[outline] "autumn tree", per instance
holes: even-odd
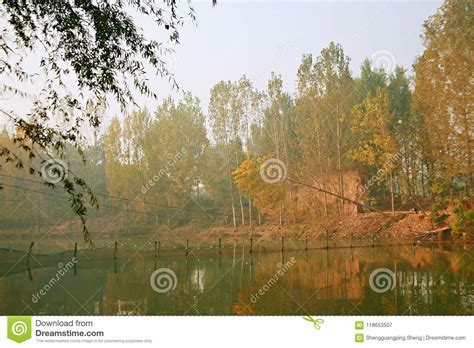
[[[378,88],[374,96],[368,95],[363,102],[354,106],[352,122],[352,135],[354,139],[354,146],[350,153],[352,159],[368,167],[368,171],[372,177],[377,177],[378,181],[374,184],[380,184],[388,179],[391,196],[391,201],[392,211],[395,211],[394,202],[393,171],[396,165],[392,159],[397,150],[395,141],[389,128],[389,123],[391,118],[389,97],[386,89]]]
[[[448,183],[452,192],[455,185],[455,178],[462,179],[465,192],[470,193],[474,185],[473,178],[473,164],[472,143],[474,134],[473,113],[474,88],[472,70],[474,63],[474,35],[472,29],[472,23],[474,16],[474,6],[471,0],[446,0],[438,12],[429,18],[424,24],[424,34],[423,38],[425,49],[415,64],[415,89],[414,96],[416,109],[423,116],[424,132],[424,150],[431,162],[430,170],[435,170],[437,179]]]
[[[40,149],[43,157],[33,165],[28,166],[28,171],[43,179],[40,166],[53,157],[64,158],[66,144],[72,144],[82,155],[83,125],[89,125],[97,129],[103,121],[99,114],[88,112],[86,95],[104,104],[111,96],[124,107],[127,103],[133,103],[135,91],[156,98],[156,93],[148,85],[147,68],[176,84],[164,58],[180,40],[179,32],[184,21],[183,10],[194,21],[194,12],[190,5],[184,7],[176,0],[161,2],[152,0],[123,2],[99,1],[27,1],[5,0],[0,3],[0,18],[5,26],[0,31],[0,96],[12,93],[23,98],[28,93],[17,86],[23,82],[31,82],[32,77],[22,64],[25,56],[38,57],[37,64],[42,67],[43,88],[34,101],[28,117],[0,106],[0,114],[8,118],[10,124],[18,130],[15,134],[15,148],[0,147],[0,157],[7,162],[12,162],[23,168],[26,164],[18,152],[24,152],[31,158],[40,156]],[[85,242],[92,242],[85,223],[87,209],[84,198],[88,197],[91,204],[96,207],[97,201],[91,189],[83,179],[69,172],[59,184],[71,197],[70,201],[73,209],[80,218],[83,226]],[[155,31],[164,34],[170,45],[146,37],[139,22],[132,16],[132,12],[149,17],[153,23]]]
[[[235,169],[233,173],[236,185],[238,186],[244,195],[251,198],[256,208],[271,218],[275,219],[281,217],[281,206],[285,198],[285,191],[283,186],[268,182],[263,180],[261,172],[262,165],[264,165],[265,161],[271,159],[270,157],[257,157],[243,161],[239,167]]]

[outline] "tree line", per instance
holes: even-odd
[[[472,161],[473,117],[473,82],[472,70],[474,53],[472,32],[473,6],[469,1],[447,0],[438,12],[424,22],[424,53],[414,61],[412,77],[402,66],[379,67],[370,59],[363,60],[358,77],[349,68],[350,59],[340,44],[331,42],[316,56],[309,54],[303,56],[296,75],[297,89],[291,95],[283,89],[283,80],[279,74],[272,73],[264,90],[258,90],[245,75],[236,81],[220,81],[211,88],[208,110],[202,110],[200,100],[187,91],[178,101],[167,97],[153,112],[144,107],[122,117],[114,117],[103,135],[84,145],[85,165],[73,148],[69,148],[68,166],[79,177],[92,184],[92,191],[99,193],[99,212],[90,211],[90,217],[113,216],[127,212],[126,222],[165,223],[176,226],[191,223],[207,225],[251,226],[271,221],[279,224],[306,221],[350,213],[354,208],[342,196],[382,209],[391,210],[432,207],[436,221],[442,223],[447,218],[442,211],[451,207],[457,215],[456,228],[460,231],[472,228],[474,218],[472,209],[473,167]],[[4,192],[0,201],[2,221],[33,218],[22,210],[14,210],[20,188],[30,188],[25,193],[36,197],[36,203],[56,215],[67,213],[62,197],[43,194],[55,190],[25,180],[29,176],[5,165],[0,172]],[[12,135],[5,131],[0,136],[1,145],[13,145]]]

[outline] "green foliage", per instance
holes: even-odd
[[[452,188],[452,187],[451,183],[447,180],[442,178],[437,178],[433,180],[432,179],[431,187],[430,187],[432,192],[437,195],[442,196],[448,196]]]
[[[469,201],[469,200],[465,198],[461,198],[454,204],[453,211],[454,216],[451,224],[454,232],[461,233],[467,233],[474,234],[474,214],[473,203]]]
[[[50,186],[60,185],[70,196],[71,207],[79,217],[83,226],[85,242],[91,242],[85,221],[87,211],[85,196],[93,206],[97,206],[97,200],[88,184],[69,170],[66,179],[54,184],[49,183],[42,175],[41,164],[50,159],[65,159],[65,149],[70,145],[76,148],[78,153],[83,154],[84,127],[98,128],[102,121],[101,113],[94,110],[83,96],[88,94],[101,105],[106,105],[107,97],[112,96],[123,106],[134,101],[133,90],[155,98],[157,93],[149,87],[146,75],[147,66],[176,85],[163,58],[173,50],[161,42],[145,37],[142,29],[129,12],[134,11],[139,15],[146,15],[153,20],[156,29],[166,34],[171,44],[179,44],[179,30],[184,20],[180,13],[182,6],[175,0],[159,3],[153,0],[123,2],[119,1],[27,1],[5,0],[0,3],[0,18],[5,25],[0,32],[0,98],[5,92],[24,96],[28,95],[16,86],[22,82],[31,82],[32,77],[22,65],[23,58],[39,55],[38,65],[43,69],[46,80],[42,89],[34,99],[33,106],[28,118],[0,106],[0,114],[7,117],[11,125],[16,128],[13,147],[0,146],[0,157],[7,163],[12,162],[18,168],[25,168],[24,158],[35,159],[41,151],[44,161],[36,161],[27,167],[28,172],[39,176]],[[76,94],[69,92],[70,80],[77,90]],[[193,9],[188,5],[188,15],[195,20]],[[3,83],[10,80],[16,81],[14,85]]]
[[[208,144],[204,122],[204,117],[198,99],[193,97],[189,92],[179,102],[175,102],[171,97],[164,100],[151,116],[147,109],[138,110],[126,116],[122,122],[117,118],[113,119],[104,137],[105,155],[108,190],[110,194],[134,201],[135,209],[141,211],[145,220],[149,214],[151,220],[156,220],[156,216],[171,215],[183,223],[189,220],[186,214],[177,214],[178,210],[170,211],[167,207],[189,207],[190,201],[199,200],[205,178],[206,168],[203,160]],[[126,208],[130,202],[116,202],[119,207]]]
[[[433,222],[439,227],[444,226],[449,215],[447,212],[445,212],[448,206],[448,201],[446,200],[439,200],[432,206],[431,213],[433,217]]]
[[[440,227],[445,226],[447,222],[455,233],[461,234],[462,233],[474,233],[474,217],[473,202],[467,197],[454,196],[454,197],[439,198],[432,208],[432,212],[433,220],[439,228]]]
[[[468,0],[447,0],[440,10],[425,22],[425,51],[415,64],[415,77],[409,76],[405,67],[395,67],[393,73],[376,68],[369,59],[363,60],[358,77],[349,70],[350,58],[339,43],[330,42],[317,56],[304,55],[298,70],[296,96],[286,93],[281,75],[272,72],[264,90],[258,91],[245,75],[235,81],[220,81],[211,88],[207,116],[198,99],[185,92],[180,100],[165,98],[153,112],[143,108],[112,119],[104,136],[92,142],[84,137],[84,127],[96,134],[104,114],[106,95],[113,95],[123,106],[133,102],[131,87],[146,95],[157,96],[146,83],[145,68],[148,64],[160,75],[174,82],[162,59],[170,51],[159,42],[145,38],[128,10],[150,15],[173,43],[179,42],[179,28],[183,21],[177,1],[156,2],[150,0],[141,2],[82,1],[77,2],[3,1],[0,6],[0,13],[10,23],[0,34],[0,75],[26,82],[29,77],[17,61],[19,48],[31,49],[40,39],[45,47],[43,62],[48,81],[28,119],[0,107],[0,113],[7,115],[16,131],[11,134],[0,132],[0,155],[9,166],[2,166],[5,203],[1,201],[0,219],[17,221],[28,218],[23,210],[10,217],[3,212],[12,207],[6,200],[15,200],[15,186],[27,189],[20,183],[29,176],[17,174],[21,169],[42,179],[41,166],[51,157],[68,160],[68,176],[57,185],[49,183],[37,195],[51,193],[56,186],[69,195],[70,203],[85,229],[86,217],[97,204],[96,192],[103,195],[109,214],[125,213],[125,221],[175,221],[174,226],[196,220],[205,224],[214,221],[245,225],[257,214],[283,223],[301,212],[314,220],[335,213],[343,214],[343,201],[285,183],[269,184],[261,179],[260,167],[267,158],[283,163],[290,177],[305,184],[349,198],[381,205],[388,199],[411,203],[438,197],[442,199],[433,207],[433,218],[438,227],[449,223],[457,233],[472,230],[472,209],[470,204],[472,185],[472,110],[473,90],[469,72],[474,57],[471,25],[473,7]],[[94,97],[88,101],[57,90],[69,73],[82,93]],[[60,215],[59,197],[37,199]],[[20,94],[13,86],[0,85],[0,94],[10,91]],[[91,236],[84,230],[85,239],[90,242]]]

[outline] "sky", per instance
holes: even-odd
[[[383,64],[391,69],[400,64],[410,71],[415,58],[424,51],[421,38],[423,22],[439,8],[443,1],[415,0],[396,1],[382,0],[358,1],[324,1],[320,0],[292,1],[275,0],[261,1],[218,1],[218,6],[212,7],[211,0],[193,1],[197,17],[196,25],[188,20],[181,32],[181,41],[174,55],[166,59],[182,90],[190,91],[201,100],[202,109],[207,112],[210,90],[212,86],[222,80],[237,80],[244,74],[253,81],[257,88],[264,89],[272,71],[281,74],[286,92],[293,94],[296,87],[296,74],[303,54],[311,53],[314,57],[332,41],[341,44],[345,52],[351,59],[350,66],[354,76],[358,76],[361,62],[367,57],[372,58],[378,64]],[[152,110],[168,95],[180,96],[179,92],[173,91],[171,84],[150,73],[150,84],[161,98],[157,100],[141,96],[137,97],[138,104]],[[27,112],[29,103],[12,98],[0,101],[5,107]],[[146,36],[156,39],[156,33],[151,22],[139,19]],[[118,105],[112,103],[107,111],[106,119],[120,113]]]

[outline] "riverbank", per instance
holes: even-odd
[[[239,239],[250,236],[264,240],[271,240],[277,237],[286,237],[302,239],[307,237],[311,239],[325,239],[327,230],[332,240],[343,240],[351,238],[360,239],[385,236],[391,235],[393,238],[408,239],[412,238],[414,234],[418,236],[432,231],[441,232],[441,230],[448,232],[443,235],[440,233],[435,237],[440,239],[450,237],[451,235],[447,228],[442,229],[434,226],[429,215],[411,212],[398,212],[394,214],[388,213],[385,215],[378,213],[367,213],[350,216],[338,217],[323,219],[312,224],[282,224],[281,226],[277,224],[267,224],[260,226],[239,226],[236,230],[232,227],[217,227],[204,230],[195,231],[195,227],[191,226],[187,226],[173,230],[173,233],[191,235],[195,233],[203,238],[209,238],[214,239],[222,236],[233,237]],[[453,236],[459,238],[464,236]]]
[[[336,217],[318,220],[312,224],[288,223],[282,225],[267,223],[260,226],[254,222],[252,226],[240,226],[235,229],[231,226],[207,227],[190,224],[176,228],[170,228],[166,225],[144,225],[120,226],[114,219],[91,220],[88,224],[96,248],[112,248],[117,241],[119,249],[154,249],[154,242],[159,242],[162,248],[185,248],[186,244],[193,248],[217,247],[220,239],[222,245],[247,244],[251,238],[256,243],[269,245],[269,248],[278,248],[283,236],[287,247],[303,248],[307,240],[310,245],[321,247],[327,243],[347,245],[352,240],[372,244],[404,243],[415,240],[448,240],[469,241],[469,235],[453,235],[449,228],[441,229],[433,226],[429,215],[411,212],[398,212],[394,214],[365,213],[352,216]],[[28,250],[31,242],[35,242],[34,251],[47,254],[74,249],[76,242],[79,249],[85,248],[79,226],[73,224],[65,223],[50,227],[43,227],[36,229],[0,230],[0,248],[14,250]]]

